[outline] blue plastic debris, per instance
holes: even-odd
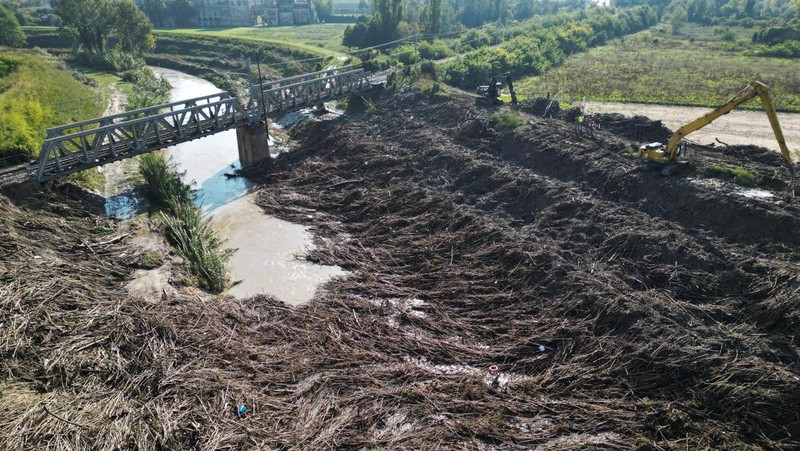
[[[545,352],[546,350],[545,346],[543,345],[539,345],[539,351],[541,352]]]
[[[242,416],[246,414],[248,410],[246,406],[244,405],[240,405],[237,407],[237,411],[238,415]]]

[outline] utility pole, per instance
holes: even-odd
[[[259,93],[261,100],[262,116],[264,120],[264,125],[267,136],[267,155],[269,155],[269,131],[268,124],[267,111],[265,102],[263,82],[262,74],[260,64],[260,48],[256,55],[257,66],[259,82]]]

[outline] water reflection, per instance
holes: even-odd
[[[229,130],[194,141],[179,144],[168,148],[168,154],[183,173],[183,180],[195,190],[196,200],[209,213],[220,207],[244,196],[254,190],[255,186],[245,178],[237,177],[231,178],[224,175],[233,173],[240,166],[235,130]],[[156,75],[165,77],[173,87],[171,94],[171,101],[175,101],[209,95],[221,92],[212,83],[184,73],[168,69],[153,68]]]
[[[115,218],[124,220],[132,218],[141,213],[145,213],[141,209],[141,194],[138,189],[132,188],[128,188],[122,192],[113,196],[107,198],[105,204],[105,210],[107,215]]]

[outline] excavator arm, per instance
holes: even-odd
[[[782,154],[787,166],[792,167],[792,160],[767,86],[758,81],[753,81],[729,101],[707,114],[679,128],[670,138],[667,144],[667,154],[670,161],[675,159],[681,140],[689,134],[709,124],[719,117],[728,113],[740,105],[758,96],[765,110]]]
[[[740,105],[758,96],[765,110],[779,146],[783,158],[791,173],[791,185],[793,190],[795,179],[795,168],[789,151],[767,86],[759,81],[753,81],[730,100],[707,114],[681,127],[670,137],[665,149],[659,150],[651,145],[643,146],[640,151],[643,157],[663,163],[669,163],[679,158],[679,151],[682,139],[689,134],[709,124],[719,117],[724,115]]]

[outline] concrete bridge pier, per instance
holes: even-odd
[[[253,124],[236,127],[237,135],[238,151],[241,165],[243,169],[253,167],[270,161],[267,124],[263,121]]]

